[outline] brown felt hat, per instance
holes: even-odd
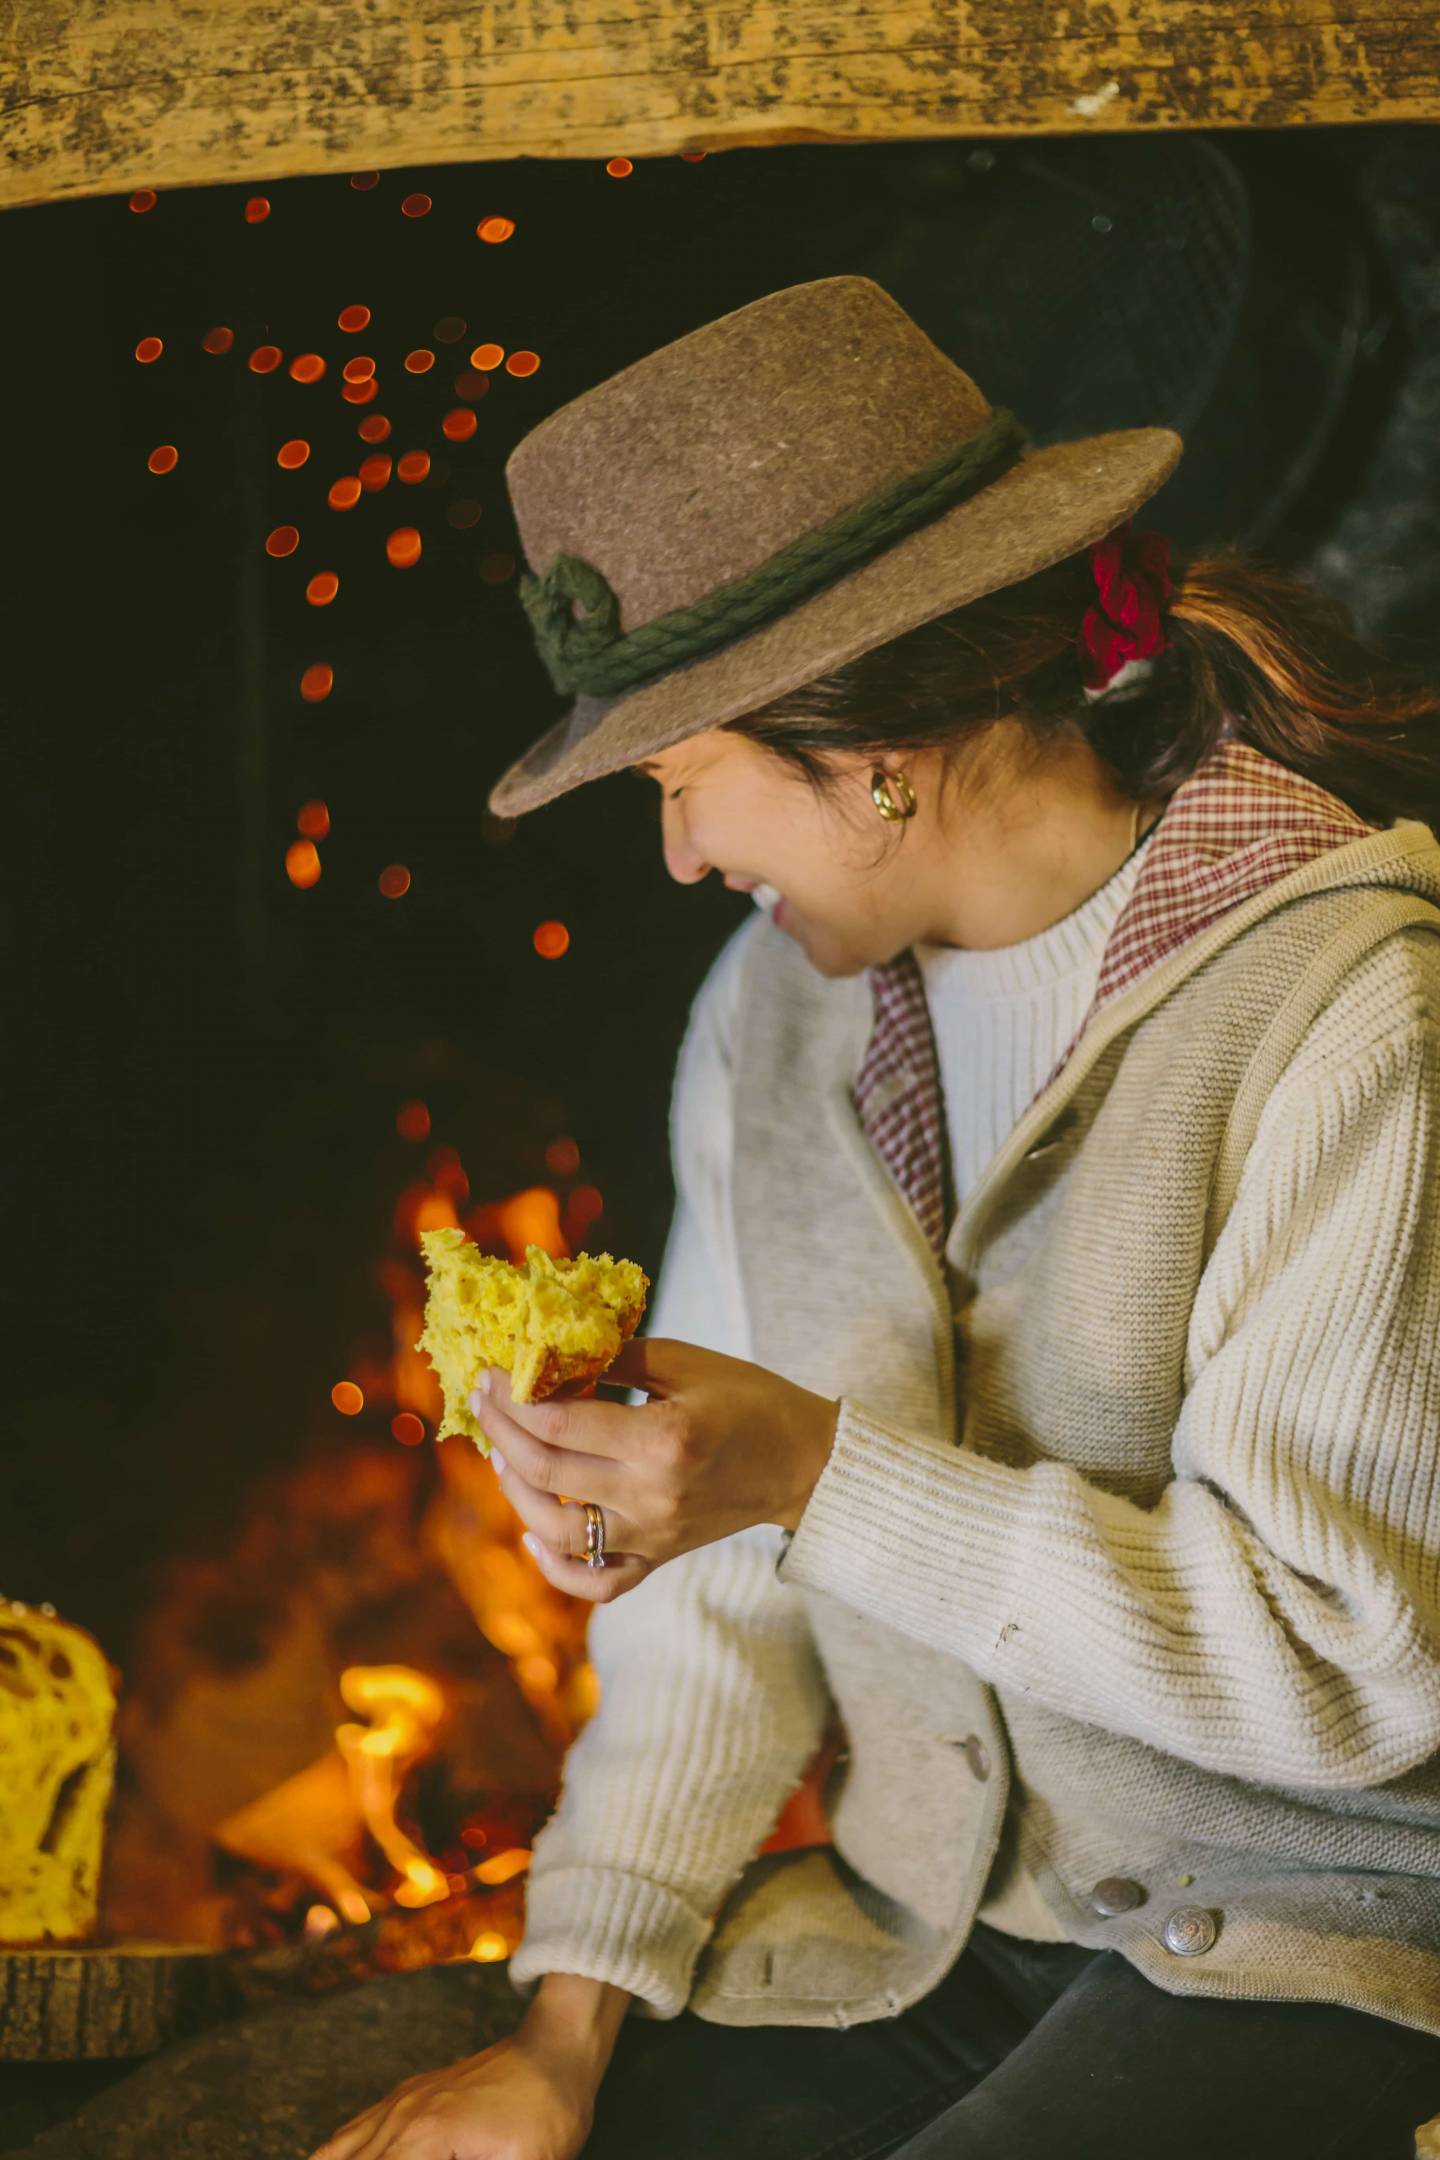
[[[790,286],[761,297],[652,352],[550,414],[514,447],[505,474],[527,565],[520,589],[543,657],[537,597],[547,593],[552,637],[564,640],[609,611],[607,667],[637,628],[643,645],[677,624],[682,646],[708,608],[712,649],[664,665],[619,690],[580,689],[567,713],[506,770],[488,796],[492,812],[510,818],[751,710],[943,612],[1031,575],[1104,536],[1156,492],[1177,464],[1183,441],[1172,429],[1145,426],[1009,453],[1005,469],[916,524],[850,567],[808,569],[812,589],[713,644],[715,607],[729,588],[772,585],[773,558],[846,525],[856,506],[904,492],[909,477],[1004,426],[981,390],[872,278],[843,274]],[[560,575],[579,577],[584,597],[578,606]]]

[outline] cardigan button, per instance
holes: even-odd
[[[1134,1909],[1145,1901],[1146,1894],[1142,1885],[1132,1879],[1117,1876],[1103,1879],[1095,1884],[1090,1894],[1090,1903],[1094,1911],[1102,1917],[1114,1917]]]
[[[1209,1950],[1216,1940],[1217,1932],[1214,1916],[1204,1908],[1189,1906],[1178,1908],[1169,1915],[1163,1930],[1163,1939],[1167,1948],[1177,1955],[1188,1956],[1201,1954]]]
[[[989,1778],[992,1766],[989,1751],[978,1735],[972,1733],[954,1744],[964,1753],[969,1768],[976,1779],[982,1782]]]

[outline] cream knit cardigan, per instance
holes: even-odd
[[[1103,1010],[960,1209],[941,1274],[847,1106],[871,1018],[864,978],[829,983],[759,917],[731,937],[697,996],[676,1074],[671,1135],[678,1202],[649,1332],[708,1285],[719,1339],[742,1312],[759,1361],[842,1401],[835,1448],[789,1547],[766,1525],[681,1557],[591,1620],[602,1704],[569,1753],[562,1801],[537,1842],[513,1983],[523,1995],[551,1968],[618,1981],[652,2017],[690,2007],[717,2022],[841,2023],[894,2013],[935,1985],[964,1946],[1009,1820],[1064,1939],[1118,1950],[1173,1992],[1340,2001],[1440,2034],[1440,848],[1428,828],[1406,820],[1286,876],[1197,935]],[[852,1747],[830,1799],[835,1849],[755,1856],[837,1705]],[[1213,1941],[1196,1954],[1173,1949],[1175,1912],[1207,1914]],[[706,1154],[729,1134],[733,1166],[723,1227]],[[1137,1910],[1101,1913],[1094,1886],[1117,1875],[1137,1884]]]

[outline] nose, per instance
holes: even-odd
[[[677,883],[688,884],[700,882],[713,868],[693,846],[686,835],[683,818],[678,807],[666,799],[662,805],[663,853],[668,873]]]

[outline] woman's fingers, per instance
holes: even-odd
[[[490,1442],[536,1491],[549,1494],[580,1493],[599,1502],[617,1503],[628,1474],[624,1466],[613,1460],[551,1444],[536,1436],[493,1400],[477,1391],[470,1396],[470,1405]],[[563,1414],[563,1404],[553,1412],[557,1418]],[[590,1408],[594,1405],[578,1404],[577,1408]],[[524,1413],[532,1406],[519,1406]]]
[[[578,1497],[564,1500],[536,1491],[493,1449],[490,1460],[497,1473],[501,1490],[523,1522],[559,1555],[583,1558],[586,1552],[588,1520],[583,1502]],[[602,1508],[606,1544],[628,1549],[625,1532],[634,1530],[611,1508]]]
[[[530,1533],[524,1541],[547,1580],[563,1592],[596,1603],[607,1603],[635,1587],[651,1572],[652,1563],[637,1555],[606,1552],[604,1567],[592,1568],[586,1561],[564,1556]]]

